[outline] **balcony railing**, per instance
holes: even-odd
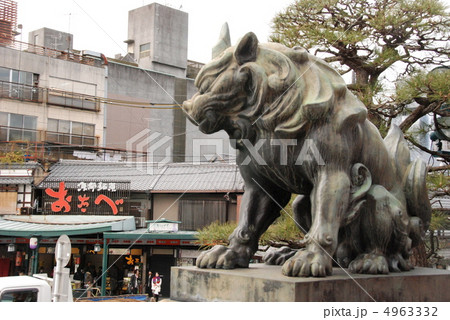
[[[63,91],[62,90],[48,89],[48,93],[47,102],[49,104],[67,107],[93,111],[100,111],[100,100],[98,97],[71,92]]]
[[[200,70],[204,65],[204,63],[196,62],[197,61],[188,60],[187,63],[187,67],[186,76],[193,79],[196,78],[196,77]]]
[[[11,141],[26,141],[28,142],[41,140],[41,133],[39,130],[33,129],[14,127],[0,125],[0,142]]]
[[[10,82],[0,81],[0,97],[14,99],[23,101],[42,102],[43,100],[43,88],[41,88],[34,86],[16,83]]]
[[[99,141],[98,137],[92,136],[84,135],[69,133],[54,132],[50,131],[45,131],[44,134],[43,140],[47,142],[51,142],[70,145],[89,146],[97,146]]]
[[[76,146],[99,146],[99,137],[97,136],[84,135],[71,133],[65,133],[42,130],[22,128],[0,125],[0,142],[47,142],[65,145]]]
[[[96,60],[90,57],[78,53],[79,51],[74,50],[68,51],[64,51],[52,49],[15,40],[11,40],[10,38],[0,37],[0,46],[2,46],[21,51],[55,58],[84,64],[91,65],[95,65]]]
[[[0,81],[0,98],[4,98],[41,103],[45,101],[49,104],[54,105],[98,112],[100,109],[100,98],[95,96],[87,95],[59,90],[43,88],[34,86],[4,81]]]

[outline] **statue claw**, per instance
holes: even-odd
[[[263,260],[266,264],[273,265],[282,265],[297,252],[297,251],[286,246],[281,247],[281,248],[267,252],[265,256],[264,255]]]
[[[221,269],[233,269],[238,267],[242,267],[244,268],[248,267],[248,261],[246,264],[239,253],[228,247],[221,245],[217,245],[211,249],[202,253],[197,259],[196,264],[197,267],[201,268],[214,269],[212,268]]]
[[[367,254],[361,254],[354,260],[349,264],[349,268],[350,272],[354,273],[369,274],[388,274],[389,270],[388,263],[386,257],[380,254],[369,253]]]
[[[331,259],[326,253],[322,252],[313,252],[306,250],[300,250],[295,255],[285,262],[282,268],[282,273],[287,276],[296,277],[306,277],[310,276],[317,277],[324,277],[332,274],[332,268]]]

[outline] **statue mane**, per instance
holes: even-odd
[[[239,45],[227,48],[216,55],[215,59],[203,67],[196,79],[195,85],[200,88],[205,78],[217,78],[221,73],[230,68],[236,68],[236,72],[250,71],[252,75],[252,84],[246,108],[238,112],[237,117],[246,119],[260,129],[287,135],[297,134],[306,126],[331,117],[336,118],[333,122],[339,129],[348,119],[362,121],[366,118],[367,111],[364,105],[349,92],[343,79],[335,70],[322,60],[310,54],[304,49],[298,47],[291,49],[276,43],[258,44],[255,47],[255,59],[247,58],[239,62],[236,53],[243,40],[242,39]]]

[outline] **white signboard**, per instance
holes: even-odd
[[[112,255],[130,255],[130,249],[122,248],[110,248],[108,251],[109,254]]]
[[[178,230],[178,223],[162,223],[159,222],[155,223],[150,223],[149,226],[149,232],[177,232]]]

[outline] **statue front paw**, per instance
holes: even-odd
[[[222,245],[217,245],[211,249],[201,253],[197,259],[196,264],[197,268],[212,268],[233,269],[238,267],[247,268],[249,264],[249,259],[243,256],[238,252],[230,248],[226,247]]]
[[[298,251],[295,255],[285,262],[282,268],[282,273],[287,276],[296,277],[307,277],[311,276],[316,277],[324,277],[332,274],[332,261],[330,257],[324,252],[321,251],[315,252],[307,250]]]
[[[268,251],[263,258],[263,260],[266,264],[273,265],[282,265],[298,251],[285,246],[284,246],[280,248],[275,250]]]
[[[349,268],[350,272],[354,273],[369,274],[389,274],[389,269],[388,262],[385,256],[380,254],[370,253],[360,255],[349,264]]]

